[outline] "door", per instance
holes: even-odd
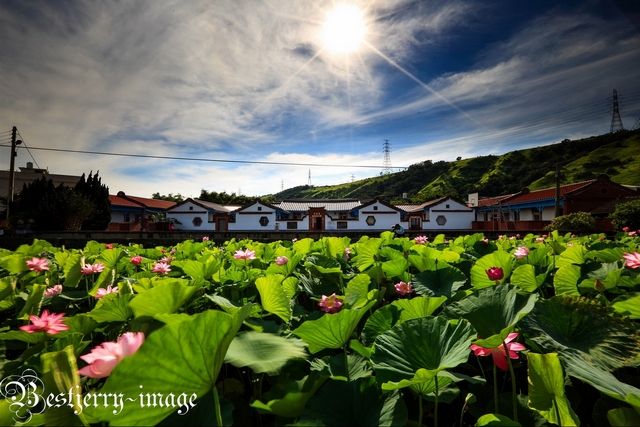
[[[227,231],[227,218],[218,218],[216,224],[216,231],[226,232]]]

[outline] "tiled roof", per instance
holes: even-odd
[[[147,207],[151,208],[164,209],[168,209],[174,206],[177,202],[154,199],[151,199],[134,196],[127,196],[127,197],[145,205]]]
[[[519,203],[542,200],[551,199],[555,198],[556,188],[553,187],[545,189],[518,193],[503,201],[503,204],[508,203],[508,204]],[[587,181],[564,185],[560,186],[560,194],[561,196],[586,186],[596,181],[595,179]]]
[[[109,195],[109,199],[112,205],[115,206],[121,206],[134,207],[141,208],[145,207],[142,204],[116,195]]]
[[[323,199],[307,199],[305,200],[284,200],[280,202],[273,203],[274,206],[286,211],[307,211],[311,208],[323,208],[327,211],[349,211],[363,205],[358,199],[335,199],[331,200]]]
[[[224,206],[219,204],[202,200],[198,199],[191,199],[195,202],[206,208],[221,212],[230,212],[231,210]]]
[[[120,191],[117,195],[109,195],[109,198],[112,204],[118,206],[124,206],[165,210],[170,208],[177,204],[176,202],[146,198],[126,195],[124,192]]]
[[[478,200],[478,207],[490,206],[498,204],[501,201],[508,198],[513,196],[518,193],[513,193],[515,194],[511,194],[499,196],[494,197],[482,198]]]
[[[451,197],[440,197],[442,198],[435,199],[419,204],[395,205],[397,207],[407,212],[418,212],[422,211],[426,208],[430,207],[450,198]]]

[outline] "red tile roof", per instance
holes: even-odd
[[[549,199],[555,198],[556,187],[532,191],[526,189],[522,192],[514,195],[502,201],[510,204]],[[587,181],[569,184],[560,186],[560,195],[562,196],[566,194],[579,189],[595,182],[595,179]]]
[[[161,200],[144,198],[135,196],[127,196],[127,197],[145,205],[147,207],[162,209],[168,209],[175,205],[176,202]]]
[[[126,206],[131,207],[160,209],[163,210],[168,209],[177,204],[174,202],[162,200],[144,198],[135,196],[131,196],[127,195],[123,192],[120,192],[116,195],[109,195],[109,198],[112,204],[118,206]]]
[[[131,200],[115,195],[109,195],[109,201],[110,199],[112,205],[116,206],[120,206],[139,207],[137,208],[143,207],[142,205]]]

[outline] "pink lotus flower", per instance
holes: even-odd
[[[492,356],[495,364],[502,370],[507,370],[508,366],[508,363],[504,346],[503,344],[496,348],[486,348],[473,344],[472,343],[471,349],[476,356]],[[506,345],[509,352],[509,357],[512,359],[518,359],[517,351],[525,350],[525,346],[516,342],[510,342],[517,338],[518,333],[511,333],[505,340]]]
[[[629,253],[625,253],[622,257],[626,259],[626,266],[627,266],[634,269],[636,268],[640,268],[640,253],[636,252],[632,253],[634,254]]]
[[[118,291],[118,287],[112,287],[112,285],[108,285],[107,289],[103,288],[99,288],[95,296],[95,299],[100,299],[106,295],[112,293],[117,293]]]
[[[515,236],[511,236],[510,235],[509,240],[514,240],[517,238]]]
[[[202,241],[205,242],[203,241],[208,241],[210,240],[209,236],[203,236]]]
[[[330,296],[322,295],[322,300],[318,304],[321,308],[321,310],[327,313],[332,314],[336,313],[340,311],[343,303],[340,299],[337,298],[335,292]]]
[[[153,273],[168,274],[171,270],[170,266],[166,263],[162,262],[157,262],[154,266],[152,270]]]
[[[542,237],[544,239],[545,239],[549,236],[547,234],[543,234]]]
[[[344,249],[345,256],[348,260],[349,259],[351,254],[352,254],[352,252],[351,248],[348,247]]]
[[[297,238],[294,238],[291,240],[294,244],[297,240]]]
[[[172,261],[173,260],[172,257],[164,257],[159,261],[166,264],[170,264]]]
[[[489,239],[487,238],[485,238],[481,240],[485,243],[488,243],[489,241]]]
[[[490,280],[499,281],[503,279],[504,277],[504,272],[502,268],[500,267],[492,267],[485,272]]]
[[[127,332],[120,337],[117,342],[105,342],[91,350],[91,353],[79,357],[90,365],[78,370],[78,374],[92,378],[103,378],[109,376],[113,369],[120,363],[122,359],[135,353],[143,343],[145,339],[144,334],[140,332],[136,333],[131,332]]]
[[[26,264],[31,271],[35,271],[39,272],[45,270],[49,270],[49,263],[48,259],[44,258],[39,258],[35,257],[30,260],[26,260]]]
[[[235,260],[236,259],[240,259],[251,260],[256,259],[255,252],[248,249],[245,251],[241,250],[237,250],[234,255]]]
[[[137,255],[131,258],[131,263],[135,265],[139,265],[142,263],[143,257],[139,255]]]
[[[45,309],[40,317],[31,314],[29,317],[32,324],[30,325],[21,326],[19,329],[29,333],[40,332],[44,332],[51,335],[55,335],[62,331],[70,329],[64,323],[63,318],[65,313],[58,314],[50,313]]]
[[[523,246],[519,247],[514,251],[514,254],[518,259],[523,258],[529,255],[530,251],[529,249]]]
[[[84,275],[88,275],[96,273],[99,273],[103,271],[105,267],[103,263],[98,262],[92,265],[90,264],[85,264],[85,265],[81,270],[82,274]]]
[[[516,238],[520,238],[522,236],[520,234],[516,234]]]
[[[426,244],[428,240],[428,237],[426,236],[416,236],[414,240],[415,242],[415,244]]]
[[[623,232],[627,232],[629,231],[629,227],[623,227],[622,230]]]
[[[286,256],[281,256],[276,258],[276,263],[279,267],[280,266],[287,264],[289,260],[288,259]]]
[[[628,233],[628,236],[634,236],[638,233],[636,231],[632,231]]]
[[[576,234],[571,234],[571,238],[575,238],[576,236]]]
[[[542,237],[538,237],[537,239],[536,237],[536,242],[539,243],[545,242],[543,241],[546,240]]]
[[[394,285],[396,291],[399,295],[403,296],[409,293],[413,293],[414,291],[410,283],[406,283],[402,281],[397,284]]]
[[[106,244],[105,247],[105,249],[113,249],[114,247],[114,245],[112,244]]]
[[[52,297],[57,295],[61,293],[63,288],[61,284],[58,284],[50,288],[47,288],[44,293],[44,297]]]

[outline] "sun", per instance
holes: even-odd
[[[340,4],[326,14],[326,20],[323,26],[322,33],[325,48],[334,53],[339,54],[347,54],[356,51],[364,39],[366,32],[366,26],[362,11],[353,5],[344,4]]]

